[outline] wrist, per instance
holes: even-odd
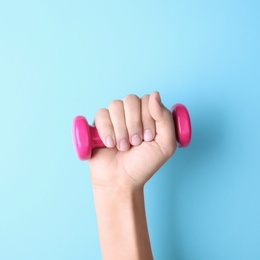
[[[96,193],[100,193],[100,195],[104,194],[102,195],[118,194],[118,196],[125,195],[130,195],[137,194],[141,192],[143,192],[144,184],[145,186],[145,181],[138,181],[133,178],[127,173],[120,171],[122,172],[106,172],[100,176],[100,173],[96,171],[91,171],[91,183],[94,194]]]
[[[95,205],[97,206],[100,204],[114,204],[119,207],[121,207],[121,205],[126,205],[134,203],[137,203],[144,198],[144,191],[143,186],[133,188],[133,187],[124,186],[102,185],[92,185],[93,194],[94,194]]]

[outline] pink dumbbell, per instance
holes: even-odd
[[[81,116],[76,116],[73,120],[72,129],[73,141],[75,149],[77,155],[80,160],[87,160],[91,158],[92,150],[96,148],[106,147],[105,146],[101,139],[95,126],[90,126],[87,121],[85,117]],[[191,138],[191,126],[190,117],[188,111],[184,105],[180,104],[173,105],[171,110],[175,126],[176,137],[178,145],[181,148],[188,146],[190,142]]]

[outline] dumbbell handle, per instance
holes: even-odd
[[[105,146],[101,139],[95,126],[89,125],[85,117],[81,116],[77,116],[73,119],[72,128],[72,132],[74,147],[78,157],[81,160],[87,160],[91,158],[92,150],[96,148],[106,147]],[[188,111],[184,105],[180,104],[176,104],[171,108],[174,123],[175,125],[175,130],[177,142],[179,147],[182,148],[188,146],[191,140],[191,126],[190,117]]]

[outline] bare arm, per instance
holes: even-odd
[[[131,260],[138,259],[148,260],[153,259],[147,227],[144,203],[144,196],[142,188],[135,191],[120,191],[120,190],[111,192],[101,191],[95,191],[94,193],[96,210],[100,240],[102,255],[102,259],[133,259]]]
[[[93,156],[89,161],[99,233],[102,256],[102,260],[148,260],[153,259],[146,219],[144,200],[144,193],[143,189],[145,184],[153,175],[167,160],[174,152],[176,148],[176,141],[172,117],[170,112],[160,102],[159,92],[155,92],[150,95],[145,96],[140,99],[133,95],[129,95],[122,101],[112,101],[108,109],[102,109],[98,111],[95,119],[95,123],[100,135],[102,141],[106,144],[107,148],[95,150]]]

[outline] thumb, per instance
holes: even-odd
[[[169,157],[175,152],[176,148],[176,141],[175,130],[172,113],[162,104],[161,99],[159,92],[156,91],[151,94],[149,100],[149,110],[152,118],[154,119],[155,123],[155,131],[156,129],[155,142],[157,143],[164,154],[166,153]]]

